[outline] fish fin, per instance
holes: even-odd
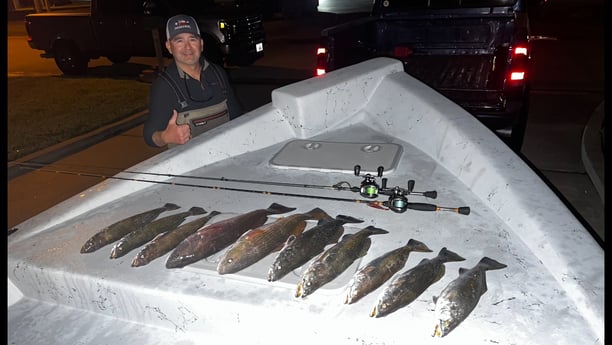
[[[438,299],[438,296],[432,296],[433,303],[436,304]]]
[[[208,211],[206,211],[201,207],[195,207],[195,206],[189,209],[189,214],[192,215],[197,215],[204,214]]]
[[[459,276],[460,275],[468,271],[469,271],[469,269],[461,267],[460,267],[458,271],[459,272]]]
[[[297,208],[293,208],[287,207],[277,203],[273,203],[268,207],[267,211],[273,214],[285,213],[290,212],[295,210]]]

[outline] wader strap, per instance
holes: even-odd
[[[186,108],[188,105],[186,99],[182,93],[180,89],[173,79],[169,76],[165,70],[161,72],[160,71],[159,76],[166,81],[170,85],[178,99],[179,103],[181,107],[181,110]]]

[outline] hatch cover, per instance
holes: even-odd
[[[402,151],[402,146],[391,143],[360,143],[338,142],[307,140],[295,140],[288,142],[269,162],[274,166],[282,168],[289,168],[321,171],[322,170],[353,172],[355,165],[360,165],[362,173],[376,173],[378,167],[382,166],[384,171],[391,172],[396,168]]]

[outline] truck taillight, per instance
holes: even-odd
[[[412,47],[403,45],[397,45],[396,47],[395,45],[393,52],[393,56],[397,58],[406,58],[414,53]]]
[[[326,73],[326,71],[327,49],[323,47],[318,47],[316,51],[317,61],[315,71],[315,75],[318,76],[322,75]]]
[[[520,44],[513,47],[512,52],[510,70],[508,78],[512,82],[520,82],[525,80],[527,72],[529,55],[527,45]]]

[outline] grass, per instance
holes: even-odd
[[[104,78],[75,78],[52,76],[54,77],[18,77],[8,78],[8,108],[7,137],[8,162],[56,144],[81,135],[146,109],[150,84],[134,80],[128,80]]]

